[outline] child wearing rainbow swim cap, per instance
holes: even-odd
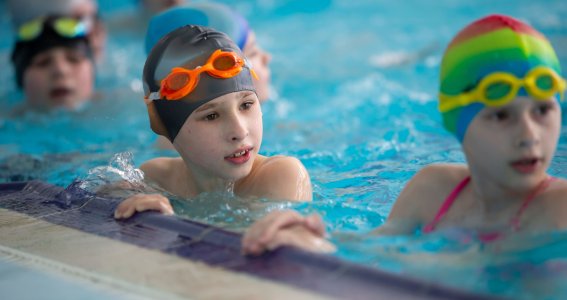
[[[188,25],[177,29],[164,36],[151,50],[144,65],[143,79],[150,124],[153,131],[169,139],[181,157],[175,158],[155,158],[141,165],[146,180],[154,182],[167,192],[187,199],[204,192],[225,191],[232,186],[235,194],[244,197],[261,197],[286,200],[311,200],[312,193],[309,175],[300,161],[292,157],[280,156],[267,157],[258,154],[262,139],[262,112],[252,79],[256,75],[239,49],[225,34],[206,27]],[[169,214],[173,213],[169,200],[160,194],[137,194],[123,201],[115,211],[115,218],[128,218],[136,212],[154,210]]]
[[[18,29],[16,35],[16,41],[12,53],[11,60],[15,70],[16,85],[23,90],[26,99],[24,107],[39,110],[47,110],[58,107],[73,109],[78,108],[93,97],[94,78],[95,68],[93,58],[93,52],[88,39],[90,27],[81,19],[64,15],[45,15],[23,23]]]
[[[481,242],[490,242],[516,232],[542,231],[567,228],[567,180],[550,177],[547,171],[555,151],[561,127],[561,107],[557,100],[562,99],[566,87],[555,52],[545,37],[527,24],[503,15],[492,15],[476,21],[462,29],[448,46],[441,65],[439,107],[445,128],[456,136],[461,143],[467,161],[466,165],[439,164],[425,167],[409,181],[394,204],[386,223],[374,231],[379,234],[412,234],[417,231],[425,234],[446,228],[457,227],[467,229]],[[303,217],[292,211],[280,211],[267,216],[249,229],[243,240],[244,253],[258,254],[281,245],[293,245],[313,250],[312,243],[322,238],[324,226],[316,216]]]

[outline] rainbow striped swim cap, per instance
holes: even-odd
[[[482,78],[493,72],[508,72],[521,79],[532,69],[543,66],[551,69],[561,76],[561,68],[553,47],[543,35],[530,26],[516,19],[502,15],[491,15],[473,22],[460,31],[449,44],[442,59],[440,74],[440,86],[439,90],[441,94],[455,96],[474,88]],[[460,105],[448,111],[442,113],[443,124],[446,129],[453,134],[462,142],[469,124],[474,118],[486,105],[476,102],[468,105]]]

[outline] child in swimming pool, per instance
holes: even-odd
[[[394,205],[386,223],[374,231],[379,234],[411,234],[419,231],[426,233],[452,227],[468,228],[475,233],[480,241],[489,242],[515,231],[539,231],[567,228],[567,180],[550,177],[547,172],[558,141],[561,124],[561,108],[557,100],[562,98],[566,87],[555,52],[543,35],[528,25],[507,16],[492,15],[476,21],[464,28],[450,43],[444,55],[441,67],[439,106],[445,128],[458,137],[467,160],[467,165],[440,164],[426,167],[416,174],[404,188]],[[322,241],[322,224],[317,216],[303,217],[294,212],[284,211],[270,214],[252,226],[243,238],[243,252],[257,254],[284,245],[293,245],[313,250],[313,243]]]
[[[262,197],[286,200],[311,200],[311,185],[308,173],[299,160],[291,157],[280,156],[266,157],[258,154],[262,139],[262,113],[252,80],[256,75],[239,49],[225,34],[206,27],[188,25],[170,32],[153,47],[144,66],[143,80],[152,131],[169,138],[181,158],[157,158],[144,163],[141,167],[146,179],[154,182],[169,193],[186,198],[192,197],[204,192],[224,191],[233,183],[235,195],[246,197]],[[169,200],[158,194],[138,194],[127,199],[118,206],[115,213],[115,218],[128,218],[136,212],[147,210],[157,210],[163,213],[173,213]]]
[[[58,107],[70,109],[76,109],[92,98],[93,92],[95,67],[93,60],[93,53],[87,38],[89,28],[82,19],[61,15],[51,15],[40,17],[24,23],[18,29],[16,42],[13,49],[11,60],[15,70],[16,83],[24,92],[26,101],[24,107],[40,110],[47,110]]]
[[[149,23],[145,39],[145,47],[146,53],[149,53],[153,47],[161,37],[179,27],[186,25],[197,25],[209,27],[226,34],[236,43],[253,67],[254,70],[258,77],[253,79],[254,86],[260,102],[263,102],[270,98],[270,79],[271,77],[269,65],[271,59],[271,55],[260,47],[257,42],[255,33],[249,26],[247,21],[239,14],[227,6],[219,3],[209,2],[202,3],[193,3],[168,9],[158,14],[151,19]]]

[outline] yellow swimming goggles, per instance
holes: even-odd
[[[541,66],[530,70],[526,76],[521,79],[510,73],[502,72],[495,72],[490,74],[483,78],[477,86],[473,90],[457,95],[447,95],[442,93],[438,96],[440,97],[439,108],[440,112],[446,112],[454,109],[458,107],[466,106],[476,102],[485,104],[487,106],[501,106],[507,104],[515,98],[520,88],[523,86],[529,95],[538,100],[547,100],[559,92],[561,101],[567,85],[565,79],[561,78],[554,70],[548,67]]]
[[[58,17],[52,16],[47,18],[41,17],[25,23],[18,29],[17,34],[18,41],[30,41],[38,37],[43,31],[45,26],[50,26],[58,34],[63,37],[69,38],[82,37],[87,36],[90,26],[85,20],[69,17]]]

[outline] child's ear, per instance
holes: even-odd
[[[154,104],[153,101],[151,101],[147,103],[147,107],[150,123],[151,129],[156,133],[165,137],[169,139],[169,135],[158,113],[157,112]]]

